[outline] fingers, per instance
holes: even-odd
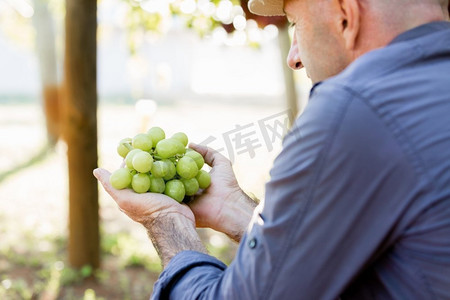
[[[112,187],[109,181],[111,174],[110,172],[106,170],[101,168],[98,168],[93,171],[93,173],[94,175],[102,185],[106,192],[111,195],[114,200],[116,200],[115,193],[116,190]]]
[[[118,190],[112,187],[109,181],[111,174],[110,172],[102,168],[98,168],[93,171],[94,176],[97,178],[104,188],[107,193],[123,208],[128,202],[141,203],[147,199],[144,199],[144,194],[138,194],[134,192],[130,189],[126,189]],[[146,196],[152,195],[152,197],[157,198],[162,196],[159,194],[149,193],[145,193]],[[133,201],[129,201],[132,197]]]
[[[136,221],[136,218],[134,212],[136,208],[134,205],[130,205],[130,201],[128,201],[131,195],[127,195],[129,191],[125,190],[117,190],[112,187],[109,181],[110,176],[111,176],[110,172],[102,168],[98,168],[93,171],[94,176],[99,180],[105,190],[117,204],[120,210],[127,215],[132,219]]]
[[[148,193],[139,194],[129,189],[118,190],[112,187],[109,181],[111,174],[110,172],[101,168],[93,170],[93,173],[105,190],[117,204],[120,210],[133,220],[144,225],[148,224],[148,220],[152,220],[160,214],[175,213],[180,213],[195,222],[192,216],[184,210],[180,209],[183,206],[167,196],[162,194]]]
[[[109,181],[111,174],[110,172],[106,170],[101,168],[98,168],[93,171],[94,176],[99,180],[106,192],[117,202],[116,195],[118,191],[112,187]]]
[[[205,146],[192,143],[190,143],[189,146],[192,149],[198,152],[204,157],[205,161],[209,166],[213,167],[215,166],[224,164],[231,165],[231,162],[224,156],[215,150],[211,148]]]
[[[94,176],[98,179],[103,186],[108,192],[108,194],[111,187],[111,186],[109,182],[110,172],[106,170],[101,168],[98,168],[93,171]]]

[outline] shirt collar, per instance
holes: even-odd
[[[396,37],[390,44],[390,45],[401,42],[410,40],[421,37],[434,32],[447,29],[450,29],[450,22],[444,21],[435,21],[437,22],[426,23],[428,24],[421,25],[405,32]]]
[[[312,87],[309,94],[309,98],[313,98],[312,97],[314,93],[316,88],[324,82],[322,81],[315,83]]]
[[[450,29],[450,22],[446,21],[437,21],[418,26],[399,35],[388,45],[391,45],[397,43],[414,39],[441,30]],[[323,81],[314,84],[310,92],[310,98],[312,97],[317,87],[323,83]]]

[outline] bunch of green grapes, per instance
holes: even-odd
[[[111,174],[110,181],[111,185],[116,189],[132,188],[136,193],[144,193],[148,192],[157,193],[163,193],[181,203],[186,196],[192,196],[196,194],[199,189],[205,189],[211,184],[211,178],[208,172],[202,169],[205,163],[202,155],[194,150],[186,147],[188,143],[188,137],[182,132],[175,133],[172,137],[166,139],[165,133],[160,127],[153,127],[146,133],[137,134],[134,138],[128,138],[122,139],[117,147],[118,154],[125,159],[126,166],[117,170]]]

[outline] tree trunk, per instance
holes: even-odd
[[[291,44],[288,31],[288,26],[284,25],[277,28],[279,29],[278,39],[283,70],[285,86],[286,95],[287,107],[292,115],[292,118],[290,118],[291,123],[294,121],[298,113],[298,104],[297,95],[294,77],[293,71],[289,67],[286,60],[288,55]]]
[[[84,265],[90,265],[95,268],[99,267],[100,262],[99,253],[99,211],[97,182],[91,173],[97,165],[97,122],[96,118],[97,102],[96,73],[96,15],[97,5],[96,0],[66,0],[65,64],[64,69],[65,78],[64,87],[65,95],[63,105],[64,116],[63,133],[68,147],[69,191],[69,259],[70,264],[75,267],[80,267]]]
[[[33,23],[36,30],[36,49],[39,61],[40,67],[43,102],[43,109],[45,114],[48,140],[51,145],[55,144],[60,135],[60,106],[59,87],[57,73],[57,59],[55,45],[55,41],[54,20],[48,8],[48,2],[45,0],[34,0],[34,8]]]

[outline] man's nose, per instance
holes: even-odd
[[[303,67],[302,63],[300,59],[297,42],[296,40],[295,33],[294,36],[287,59],[287,63],[290,68],[294,70],[298,70],[302,68]]]

